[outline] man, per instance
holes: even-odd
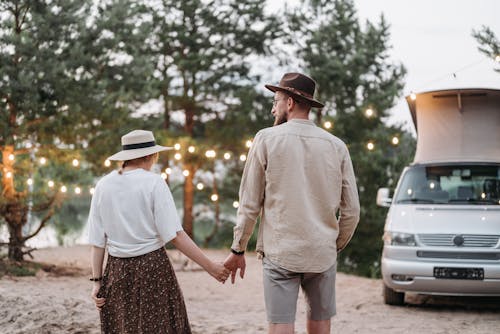
[[[314,99],[315,81],[301,73],[288,73],[283,76],[278,86],[266,85],[275,95],[272,111],[276,126],[259,131],[255,137],[243,173],[240,189],[240,202],[231,253],[225,261],[225,266],[232,271],[232,283],[238,269],[243,279],[246,264],[244,254],[258,216],[261,215],[257,252],[263,255],[263,277],[266,308],[270,334],[293,334],[299,285],[303,289],[308,305],[307,331],[315,334],[330,333],[330,319],[335,313],[335,281],[337,252],[343,249],[351,238],[359,219],[359,202],[351,160],[346,145],[339,139],[315,125],[308,117],[311,107],[323,108],[323,104]],[[338,220],[336,215],[340,211]]]

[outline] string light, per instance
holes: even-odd
[[[500,55],[497,55],[495,58],[496,63],[497,62],[500,62]]]
[[[9,154],[9,158],[8,156],[9,160],[13,161],[15,158],[14,154]]]
[[[241,154],[243,155],[240,155],[239,159],[244,162],[245,160],[246,162],[247,156],[245,154]]]
[[[179,143],[177,143],[174,145],[174,149],[176,150],[180,150],[181,146]]]
[[[28,178],[26,182],[27,182],[28,185],[32,185],[33,183],[33,179],[32,178]]]
[[[105,168],[106,167],[110,167],[111,163],[111,161],[107,159],[106,159],[104,163]]]
[[[187,177],[191,174],[190,173],[189,170],[184,170],[183,173],[184,176]]]
[[[74,191],[75,193],[75,194],[79,195],[81,192],[81,188],[79,187],[75,187]]]
[[[6,178],[11,178],[12,176],[12,172],[8,171],[6,174]]]
[[[167,174],[165,173],[161,173],[161,176],[164,180],[167,179]]]
[[[165,172],[168,176],[169,175],[172,173],[172,169],[169,167],[168,166],[165,170]]]
[[[399,143],[399,138],[395,136],[394,136],[391,141],[393,145],[398,145]]]
[[[54,181],[50,180],[49,179],[48,183],[47,183],[50,188],[53,188],[55,184]]]
[[[373,147],[375,147],[373,142],[368,142],[367,145],[367,149],[371,151],[375,148]]]
[[[327,122],[323,122],[325,123],[323,124],[326,129],[330,129],[332,126],[332,122],[328,121],[325,121]]]
[[[481,198],[484,199],[486,198],[486,194],[484,193],[485,192],[481,193]]]
[[[227,151],[224,155],[224,159],[227,160],[229,160],[231,158],[231,154],[228,152]]]
[[[79,161],[77,159],[73,159],[72,164],[74,167],[78,167],[79,165]]]
[[[63,185],[63,187],[62,185],[60,189],[62,193],[66,193],[67,191],[67,187]]]
[[[213,202],[216,202],[218,199],[218,195],[216,194],[212,194],[211,197],[210,197]]]
[[[245,145],[246,145],[247,148],[250,148],[252,145],[252,141],[251,140],[247,140]]]
[[[215,158],[216,156],[216,152],[213,150],[209,150],[205,152],[205,156],[208,158]]]
[[[236,208],[240,207],[239,206],[239,202],[238,201],[234,201],[233,203],[233,207]]]
[[[203,183],[199,182],[196,186],[198,190],[203,190],[204,188],[204,187]]]
[[[188,151],[190,153],[194,153],[195,151],[195,147],[193,146],[189,146]]]
[[[47,161],[48,160],[44,157],[41,157],[39,160],[39,161],[41,165],[45,165]]]
[[[367,110],[366,108],[365,115],[365,116],[369,118],[373,116],[374,114],[374,113],[373,109],[369,108]]]
[[[94,194],[95,190],[94,186],[93,188],[92,186],[89,190],[89,192],[92,196]]]
[[[410,95],[410,99],[414,101],[415,101],[417,97],[415,93],[412,92]]]
[[[180,160],[182,157],[183,156],[179,153],[176,153],[174,156],[174,157],[176,160]]]

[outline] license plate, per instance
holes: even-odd
[[[434,271],[433,273],[435,278],[442,279],[454,279],[475,280],[484,280],[484,268],[462,268],[440,267],[434,267]]]

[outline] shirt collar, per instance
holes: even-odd
[[[295,118],[293,119],[288,121],[289,123],[302,124],[307,125],[316,126],[314,122],[310,120],[302,119],[295,119]]]

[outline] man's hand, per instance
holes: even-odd
[[[224,263],[224,266],[231,271],[231,283],[234,284],[235,282],[235,278],[237,270],[240,269],[240,276],[243,280],[246,266],[245,256],[243,255],[238,255],[231,253],[226,259]]]

